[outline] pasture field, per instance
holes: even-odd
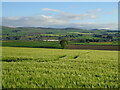
[[[20,40],[22,41],[18,40],[7,40],[5,41],[1,41],[0,43],[2,43],[2,46],[15,47],[26,47],[41,48],[59,48],[60,50],[61,47],[59,43],[59,41],[32,41]],[[116,46],[120,44],[117,42],[97,42],[83,43],[78,43],[70,42],[69,40],[69,45],[111,45]]]
[[[27,47],[40,48],[61,48],[61,47],[58,41],[53,41],[55,42],[51,41],[27,41],[23,40],[25,41],[20,40],[22,41],[18,40],[10,40],[6,41],[2,41],[2,46],[15,47]]]
[[[55,49],[37,48],[33,48],[13,47],[2,47],[2,87],[5,88],[118,88],[118,51],[108,51],[102,50],[104,51],[96,50],[79,50],[59,49]]]

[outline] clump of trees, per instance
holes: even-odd
[[[63,49],[66,48],[67,44],[68,46],[68,41],[64,39],[60,41],[60,44]]]

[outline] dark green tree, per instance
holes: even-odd
[[[65,46],[68,45],[68,41],[66,40],[62,40],[61,39],[60,44],[63,49],[67,47]]]

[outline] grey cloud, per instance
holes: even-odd
[[[59,10],[48,8],[42,8],[43,11],[50,11],[57,12],[61,12]]]
[[[58,13],[55,17],[55,18],[67,20],[81,20],[88,19],[92,19],[96,18],[99,12],[101,12],[101,10],[102,9],[98,8],[94,10],[87,11],[86,13],[82,14],[75,14],[67,12],[64,12],[59,10],[48,8],[44,8],[41,10],[46,11],[53,11]]]
[[[65,13],[61,13],[61,15],[59,15],[59,18],[66,20],[80,20],[89,19],[93,19],[97,17],[97,16],[93,14],[88,14],[90,13],[86,14],[77,14]]]
[[[41,16],[36,16],[22,17],[13,17],[15,18],[11,17],[3,17],[2,24],[6,26],[43,26],[54,25],[58,25],[56,24],[60,25],[58,24],[63,24],[67,21],[62,20],[58,20],[58,19],[51,17],[53,16],[39,15]]]
[[[104,24],[90,23],[83,23],[85,24],[81,23],[76,23],[78,24],[74,24],[73,23],[74,27],[80,28],[91,29],[107,29],[114,30],[118,30],[118,24],[116,23],[108,23]]]

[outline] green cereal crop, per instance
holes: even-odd
[[[3,50],[2,55],[2,87],[5,88],[118,88],[118,51],[109,51],[101,50],[103,51],[97,50],[82,50],[56,49],[38,48],[34,48],[6,47],[2,47]]]

